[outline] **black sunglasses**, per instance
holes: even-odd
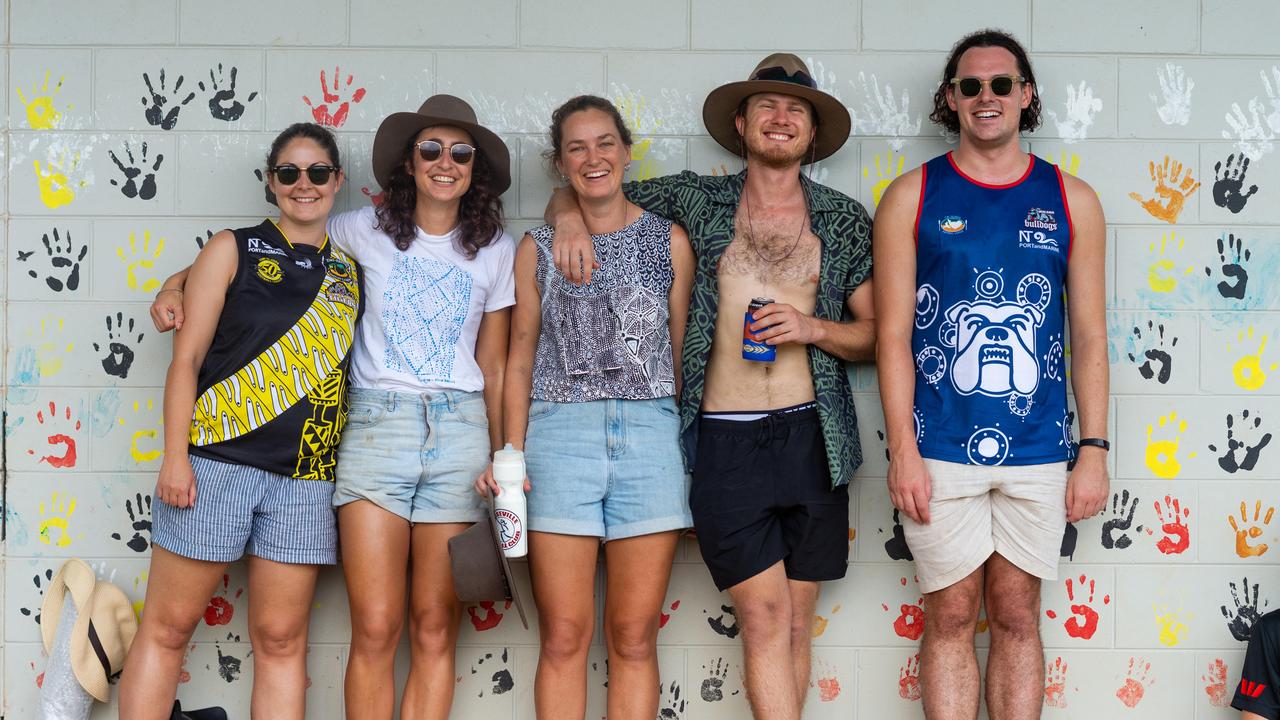
[[[958,88],[960,93],[965,97],[971,98],[980,94],[983,86],[989,86],[993,94],[1000,97],[1008,96],[1012,91],[1015,84],[1025,82],[1025,77],[1013,75],[1002,75],[985,80],[976,77],[954,78],[949,82]]]
[[[436,140],[424,140],[415,144],[420,156],[424,161],[432,162],[440,158],[445,148],[449,151],[452,161],[457,164],[464,165],[470,163],[478,151],[475,147],[466,143],[456,143],[446,148]]]
[[[332,174],[337,173],[340,168],[325,164],[314,164],[305,169],[309,181],[314,185],[320,186],[328,183]],[[294,185],[300,178],[303,170],[293,164],[283,164],[268,168],[282,185]]]

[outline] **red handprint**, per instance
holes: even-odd
[[[505,616],[495,608],[495,601],[480,601],[478,606],[467,606],[467,612],[475,631],[484,631],[489,630],[497,626]],[[504,609],[510,608],[512,602],[508,600],[505,604]]]
[[[212,626],[229,624],[234,614],[234,606],[227,596],[229,592],[229,574],[223,574],[223,588],[219,591],[221,595],[216,595],[211,598],[204,612],[204,619],[207,625]],[[243,592],[242,587],[234,596],[238,599]]]
[[[1140,658],[1130,657],[1127,676],[1123,685],[1115,693],[1117,698],[1128,708],[1134,708],[1144,696],[1147,685],[1154,684],[1155,680],[1148,678],[1150,663]]]
[[[920,666],[918,653],[909,659],[905,667],[900,667],[899,695],[903,700],[914,701],[921,699],[921,689],[919,679]]]
[[[1200,678],[1205,684],[1204,690],[1209,697],[1210,704],[1215,707],[1228,707],[1230,700],[1227,687],[1227,667],[1223,660],[1219,658],[1210,663],[1208,672]]]
[[[1189,519],[1190,512],[1189,508],[1181,508],[1179,498],[1166,495],[1163,508],[1159,500],[1154,503],[1155,511],[1162,524],[1161,529],[1166,535],[1157,542],[1157,549],[1164,554],[1180,554],[1187,550],[1190,542],[1188,525],[1183,519]]]
[[[669,606],[671,613],[669,614],[660,610],[660,629],[665,627],[671,617],[680,606],[681,602],[680,600],[674,600]]]
[[[1088,582],[1089,591],[1087,600],[1083,603],[1075,604],[1073,579],[1068,577],[1065,583],[1068,599],[1073,616],[1065,622],[1064,627],[1070,637],[1088,640],[1096,633],[1099,617],[1098,612],[1092,608],[1095,591],[1095,582],[1082,574],[1076,581],[1082,590]],[[1045,614],[1051,619],[1056,619],[1057,615],[1055,611],[1049,609]],[[1109,604],[1110,596],[1104,594],[1103,605]]]
[[[1053,663],[1046,665],[1046,684],[1044,692],[1044,704],[1056,708],[1065,708],[1067,704],[1065,692],[1066,676],[1068,666],[1059,655]]]
[[[381,207],[386,199],[386,191],[381,191],[377,193],[372,193],[370,189],[366,186],[361,188],[361,192],[370,199],[374,207]]]
[[[62,446],[62,455],[47,454],[40,457],[38,462],[44,462],[55,468],[68,468],[75,467],[77,460],[77,448],[75,438],[64,432],[55,431],[46,436],[47,445],[55,447]],[[42,425],[48,424],[50,430],[56,430],[60,424],[68,430],[79,431],[82,427],[79,419],[72,420],[70,406],[65,406],[62,413],[65,423],[60,423],[58,419],[58,411],[54,402],[49,401],[47,416],[43,409],[37,411],[36,416],[37,421]],[[28,449],[27,454],[35,455],[35,449]]]
[[[925,614],[922,608],[924,598],[920,598],[917,603],[912,605],[904,604],[900,605],[900,616],[893,623],[893,629],[898,636],[914,641],[920,638],[924,630]]]
[[[323,104],[315,105],[307,95],[303,96],[304,103],[311,108],[314,120],[319,124],[330,127],[339,128],[345,124],[351,104],[361,102],[366,92],[365,87],[357,88],[351,95],[349,100],[343,100],[336,111],[331,114],[329,108],[331,103],[337,103],[342,97],[340,90],[344,92],[350,89],[353,83],[353,75],[349,73],[345,80],[345,86],[340,89],[339,85],[341,77],[339,68],[335,66],[332,91],[330,90],[324,69],[320,71]]]

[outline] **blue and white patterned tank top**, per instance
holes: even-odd
[[[593,236],[595,255],[601,266],[588,285],[573,285],[555,270],[551,255],[552,227],[542,226],[529,231],[539,250],[535,277],[540,290],[542,324],[534,364],[531,397],[556,402],[583,402],[601,399],[652,399],[674,395],[674,369],[670,337],[668,299],[674,276],[670,253],[671,221],[645,211],[636,221],[613,233]]]
[[[917,226],[916,310],[912,344],[916,364],[915,413],[917,440],[922,457],[953,462],[986,465],[1028,465],[1068,460],[1072,446],[1064,370],[1065,284],[1072,229],[1059,168],[1033,155],[1026,175],[1009,185],[990,186],[964,176],[948,153],[925,164]]]

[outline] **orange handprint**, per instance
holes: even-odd
[[[323,104],[314,104],[308,96],[303,96],[304,103],[311,108],[314,120],[321,125],[338,128],[342,127],[345,123],[352,103],[360,103],[366,94],[365,87],[357,88],[351,95],[350,100],[343,100],[339,87],[341,77],[339,68],[335,66],[332,91],[330,90],[324,69],[320,71]],[[345,79],[345,86],[341,88],[344,93],[351,88],[353,81],[353,75],[349,73]],[[330,104],[338,102],[342,101],[335,112],[330,113]]]
[[[1228,516],[1229,523],[1236,534],[1236,551],[1238,556],[1242,558],[1257,557],[1266,553],[1269,547],[1266,543],[1260,543],[1256,545],[1250,545],[1249,540],[1259,538],[1264,532],[1263,526],[1268,525],[1272,520],[1275,510],[1274,506],[1269,506],[1259,526],[1259,520],[1261,515],[1262,501],[1256,500],[1253,516],[1253,524],[1241,528],[1249,522],[1245,500],[1240,502],[1240,513],[1241,523],[1238,525],[1234,516]]]
[[[918,653],[908,659],[905,667],[900,667],[900,675],[898,693],[902,699],[910,701],[919,700],[922,696],[919,678],[920,666]]]
[[[1200,183],[1192,178],[1190,167],[1183,176],[1183,164],[1178,161],[1172,161],[1166,154],[1162,165],[1157,166],[1154,161],[1150,161],[1149,170],[1151,178],[1155,183],[1155,197],[1145,200],[1139,193],[1131,192],[1130,197],[1139,203],[1151,216],[1171,224],[1176,223],[1188,197],[1199,189]]]

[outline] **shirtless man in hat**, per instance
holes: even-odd
[[[1098,198],[1089,185],[1021,149],[1020,133],[1038,127],[1040,105],[1031,64],[1022,46],[1005,32],[986,30],[966,36],[953,48],[935,95],[934,121],[959,137],[958,148],[895,180],[879,203],[875,233],[878,372],[890,452],[888,487],[893,505],[900,511],[928,612],[920,654],[924,712],[932,720],[976,718],[979,706],[980,677],[973,643],[979,608],[985,603],[992,634],[985,695],[991,717],[1011,720],[1041,717],[1044,666],[1039,634],[1041,580],[1055,580],[1064,525],[1100,513],[1108,493],[1107,448],[1108,366],[1104,292],[1105,224]],[[1066,394],[1065,339],[1069,319],[1072,381],[1083,436],[1073,470],[1066,463],[1074,453]]]
[[[843,578],[848,562],[848,484],[862,457],[845,362],[872,359],[875,333],[871,297],[870,219],[859,202],[804,177],[801,168],[834,154],[849,137],[850,115],[837,99],[819,90],[805,64],[792,54],[773,54],[760,63],[748,80],[717,87],[704,102],[703,120],[713,139],[745,160],[745,170],[733,176],[701,176],[691,172],[626,185],[627,199],[684,226],[698,258],[682,362],[681,441],[687,467],[693,474],[690,504],[702,555],[718,588],[730,592],[742,630],[748,696],[755,718],[798,720],[809,682],[811,636],[819,581]],[[568,190],[558,190],[547,210],[547,221],[556,226],[555,264],[571,281],[590,282],[594,246]]]

